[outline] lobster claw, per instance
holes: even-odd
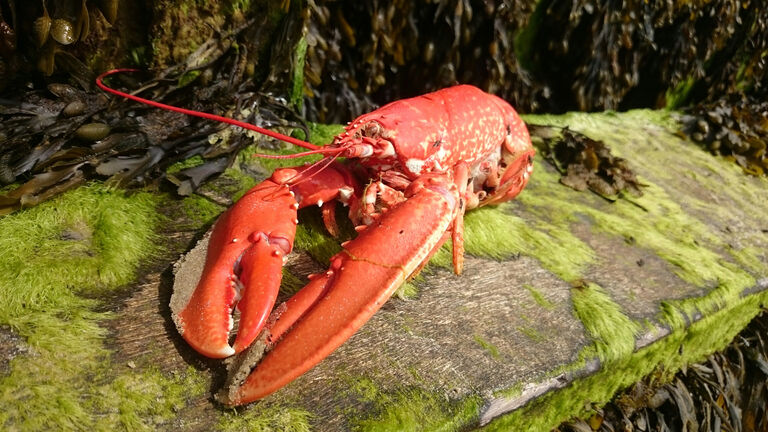
[[[286,187],[270,179],[256,186],[247,193],[232,207],[220,216],[211,233],[205,265],[198,284],[188,301],[184,302],[182,309],[174,314],[174,320],[183,338],[196,350],[206,356],[214,358],[225,358],[243,350],[253,341],[262,328],[275,301],[281,280],[282,257],[290,251],[295,237],[297,209],[296,202]],[[229,335],[234,323],[232,312],[236,303],[241,314],[239,330],[233,347],[229,345]]]
[[[298,209],[307,205],[330,201],[357,188],[357,184],[343,165],[333,164],[297,185],[288,185],[309,167],[288,168],[275,171],[273,176],[251,189],[233,206],[219,217],[211,232],[203,271],[192,294],[174,291],[172,300],[173,318],[182,337],[198,352],[211,358],[225,358],[242,351],[250,345],[262,331],[276,300],[281,282],[283,259],[292,249],[295,235]],[[230,347],[229,340],[234,324],[234,306],[240,311],[240,319],[234,344]]]
[[[457,189],[446,176],[435,176],[415,181],[406,192],[406,200],[391,208],[371,225],[363,230],[357,238],[344,245],[344,250],[333,257],[328,271],[312,278],[309,284],[287,302],[268,338],[274,342],[245,380],[234,384],[218,398],[227,405],[240,405],[262,398],[274,392],[307,371],[326,357],[355,333],[389,298],[398,287],[431,256],[448,237],[446,233],[456,216],[460,201]],[[232,371],[234,376],[246,376],[240,371]],[[252,364],[243,366],[251,369]]]

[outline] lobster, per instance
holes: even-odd
[[[353,335],[389,298],[400,285],[419,272],[447,239],[452,239],[454,272],[460,275],[463,264],[463,217],[466,210],[514,199],[530,179],[535,151],[524,123],[510,104],[473,86],[460,85],[413,98],[395,101],[355,119],[327,146],[318,146],[237,120],[166,105],[110,88],[102,82],[106,76],[131,69],[119,69],[106,72],[97,78],[97,85],[107,92],[149,105],[244,127],[308,149],[301,154],[320,154],[326,156],[315,164],[279,169],[253,188],[218,218],[210,235],[204,269],[195,290],[174,319],[180,334],[198,353],[217,359],[244,352],[265,331],[267,349],[251,373],[223,401],[231,406],[245,404],[270,395],[316,365]],[[347,205],[358,237],[342,244],[342,251],[331,258],[327,272],[309,275],[309,283],[279,307],[275,308],[284,257],[292,250],[299,208],[318,205],[329,233],[336,234],[335,203]],[[235,306],[240,311],[240,319],[233,345],[229,344]]]

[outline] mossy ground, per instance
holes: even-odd
[[[713,352],[724,348],[759,312],[768,299],[768,295],[764,293],[736,301],[695,323],[686,329],[681,328],[654,344],[608,363],[597,373],[587,378],[579,380],[562,389],[535,400],[523,407],[490,423],[482,430],[495,431],[526,430],[531,431],[549,431],[565,420],[574,417],[587,417],[594,414],[594,409],[609,401],[616,392],[655,372],[669,376],[686,365],[702,360]]]
[[[647,184],[642,197],[626,197],[608,205],[595,200],[591,205],[575,199],[572,190],[550,186],[558,180],[553,170],[538,169],[528,189],[518,200],[527,213],[532,212],[561,226],[585,217],[591,222],[592,230],[625,239],[653,251],[668,263],[677,276],[694,285],[710,289],[703,297],[662,302],[656,319],[673,330],[670,335],[644,349],[634,351],[635,336],[642,327],[655,327],[646,321],[634,323],[600,286],[580,283],[571,293],[574,310],[595,342],[581,353],[581,360],[596,355],[604,364],[598,373],[539,399],[487,426],[487,430],[549,430],[568,417],[592,415],[591,407],[607,402],[616,391],[657,370],[671,374],[687,364],[700,360],[712,352],[722,348],[758,313],[768,298],[765,293],[742,298],[740,293],[756,284],[754,274],[765,275],[768,269],[764,252],[750,247],[734,248],[729,239],[712,225],[729,223],[724,214],[756,212],[765,204],[759,187],[747,186],[741,173],[725,161],[713,158],[699,149],[672,136],[675,126],[670,114],[662,112],[637,111],[623,114],[574,114],[562,116],[530,116],[526,119],[534,123],[566,126],[607,142],[620,155],[645,172],[642,182]],[[673,148],[677,159],[706,167],[714,174],[712,178],[696,176],[702,186],[731,200],[736,208],[722,209],[695,196],[681,194],[685,187],[674,179],[680,174],[665,161],[658,159],[660,153]],[[658,134],[658,145],[626,145],[633,137],[650,135]],[[704,318],[686,327],[695,314],[702,314]],[[659,184],[652,182],[650,178],[670,181]],[[717,214],[711,218],[701,219],[704,213]],[[685,171],[691,167],[684,164],[680,171]],[[550,184],[544,190],[541,182]]]
[[[151,430],[174,417],[175,410],[190,397],[204,392],[204,379],[193,369],[170,375],[163,374],[151,368],[119,371],[111,363],[111,351],[106,347],[107,329],[101,324],[114,318],[114,313],[106,311],[102,299],[132,281],[139,264],[157,253],[155,227],[159,220],[156,210],[158,198],[146,193],[127,194],[95,183],[69,192],[40,206],[0,218],[0,325],[7,326],[24,339],[29,351],[12,359],[7,375],[0,377],[0,425],[8,430],[112,430],[116,429]]]
[[[308,411],[281,405],[260,405],[244,410],[232,410],[225,412],[220,418],[215,430],[227,432],[249,431],[272,432],[306,432],[311,430],[310,421],[312,416]]]
[[[472,424],[482,402],[480,397],[472,396],[457,400],[446,400],[444,395],[428,392],[421,389],[401,389],[393,391],[383,391],[372,381],[365,378],[350,380],[348,393],[368,406],[366,413],[362,418],[358,413],[349,413],[351,430],[369,432],[433,430],[450,431],[460,430]]]
[[[680,196],[669,167],[652,163],[663,148],[623,145],[625,139],[651,129],[668,134],[665,139],[678,141],[679,159],[707,167],[714,175],[705,177],[684,166],[680,168],[708,190],[724,195],[740,210],[761,208],[768,200],[743,182],[739,170],[670,135],[672,121],[665,113],[635,112],[527,118],[532,122],[566,125],[610,144],[618,154],[646,170],[640,179],[648,185],[642,197],[627,197],[612,204],[559,186],[557,174],[537,158],[537,169],[526,191],[514,202],[470,212],[466,217],[467,254],[502,260],[521,254],[534,257],[549,271],[574,285],[571,295],[574,311],[595,343],[585,349],[576,364],[562,366],[576,368],[590,357],[599,357],[604,366],[598,373],[542,398],[488,425],[492,430],[546,430],[572,415],[589,415],[589,403],[604,403],[614,392],[659,368],[671,372],[725,345],[757,312],[767,295],[739,296],[768,270],[764,249],[734,244],[701,215],[707,211],[721,222],[734,212],[719,209],[697,196]],[[130,195],[91,184],[38,207],[0,219],[0,322],[23,338],[30,351],[11,360],[9,373],[0,379],[0,424],[12,429],[153,429],[166,422],[191,398],[205,394],[207,379],[193,369],[176,374],[163,373],[148,366],[123,370],[111,364],[111,350],[105,345],[108,335],[102,323],[115,317],[113,312],[106,312],[102,298],[132,281],[139,263],[155,254],[158,197],[143,193]],[[593,231],[631,241],[666,260],[679,278],[710,290],[704,297],[664,302],[653,321],[634,322],[603,287],[581,280],[589,267],[600,265],[597,254],[570,228],[586,220]],[[358,430],[456,430],[476,422],[482,401],[476,394],[453,400],[418,388],[380,390],[374,382],[363,377],[350,387],[350,394],[368,408],[367,414],[345,413],[349,425]],[[309,410],[287,405],[259,405],[243,410],[221,412],[217,429],[308,430],[313,418]],[[297,245],[322,263],[339,250],[338,241],[327,237],[318,218],[309,215],[297,236]],[[199,196],[181,201],[190,228],[208,226],[223,207]],[[634,352],[634,337],[641,329],[666,323],[673,333],[648,347]],[[224,174],[232,180],[235,198],[256,182],[236,167]],[[312,127],[313,142],[327,143],[340,127]],[[535,287],[524,287],[530,294],[530,301],[545,309],[553,307]],[[433,258],[432,265],[450,267],[450,246],[446,246]],[[286,284],[294,291],[301,283],[300,277],[286,274]],[[494,346],[478,335],[475,341],[493,357]],[[301,161],[265,161],[267,170]],[[687,319],[698,312],[705,317],[686,329]],[[521,387],[516,386],[496,394],[518,394]]]

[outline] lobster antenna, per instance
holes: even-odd
[[[103,73],[96,78],[96,85],[100,88],[105,91],[124,98],[158,108],[229,124],[260,133],[279,140],[301,147],[311,150],[311,152],[298,153],[293,155],[288,155],[284,157],[276,157],[269,155],[257,155],[262,157],[277,158],[286,158],[299,157],[308,154],[322,153],[324,154],[337,153],[337,149],[333,148],[326,148],[282,134],[259,127],[255,125],[230,118],[203,112],[182,108],[154,101],[108,87],[103,83],[103,79],[114,74],[126,72],[138,72],[138,69],[124,68],[120,68],[107,71]]]
[[[339,157],[339,153],[337,153],[332,156],[328,156],[315,162],[306,170],[299,173],[293,178],[290,181],[293,186],[309,180],[327,168]],[[315,168],[317,168],[315,171],[308,174],[305,173]]]
[[[284,184],[294,186],[309,180],[313,177],[317,175],[331,165],[339,156],[338,152],[334,155],[325,157],[312,163],[307,169],[298,173],[287,180]],[[277,190],[274,194],[269,194],[264,199],[268,201],[272,198],[277,196],[278,192]],[[308,174],[306,172],[315,169],[315,171]],[[270,157],[274,155],[264,155]]]
[[[312,155],[317,154],[333,155],[336,157],[347,149],[344,147],[334,147],[332,148],[320,148],[320,149],[303,152],[281,155],[274,155],[259,153],[254,153],[253,156],[264,158],[273,159],[289,159]]]

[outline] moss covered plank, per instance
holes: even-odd
[[[674,134],[675,125],[667,112],[637,112],[528,117],[528,122],[566,126],[607,143],[617,155],[626,158],[647,186],[644,195],[610,202],[593,194],[577,192],[559,184],[559,175],[540,158],[528,188],[514,202],[469,213],[466,218],[467,264],[462,277],[449,272],[449,250],[442,250],[413,286],[388,302],[355,336],[314,369],[265,400],[233,411],[214,404],[212,394],[223,384],[224,364],[198,356],[184,344],[171,323],[168,303],[173,283],[172,267],[179,254],[193,248],[222,207],[198,197],[168,205],[169,198],[155,198],[166,218],[152,219],[146,196],[126,197],[114,190],[95,190],[121,212],[111,215],[90,198],[68,194],[53,204],[0,219],[3,234],[34,223],[55,225],[40,262],[27,258],[26,267],[50,265],[49,255],[111,259],[100,267],[82,262],[83,274],[62,274],[48,280],[9,278],[5,285],[23,293],[33,283],[50,285],[52,299],[35,290],[36,307],[3,291],[0,371],[1,425],[26,430],[104,425],[104,429],[244,430],[464,430],[482,427],[492,430],[547,430],[571,416],[589,414],[590,405],[605,402],[614,392],[659,368],[671,372],[724,346],[766,304],[768,281],[768,191],[766,179],[745,176],[733,163],[710,155]],[[290,283],[301,283],[305,273],[323,268],[327,255],[339,247],[311,229],[302,232],[301,248],[289,263]],[[44,215],[64,211],[67,199],[77,199],[98,215],[69,217],[63,222],[40,221]],[[39,371],[40,364],[56,367],[60,396],[52,401]],[[125,227],[117,244],[139,244],[144,252],[111,257],[115,224]],[[233,172],[210,194],[238,193],[240,174]],[[115,260],[132,268],[138,279],[130,283],[120,266],[120,278],[107,278]],[[7,275],[36,273],[3,257]],[[75,342],[81,334],[91,347],[86,350]],[[26,316],[44,317],[38,325]],[[313,215],[301,217],[311,225]],[[48,340],[60,342],[54,350]]]

